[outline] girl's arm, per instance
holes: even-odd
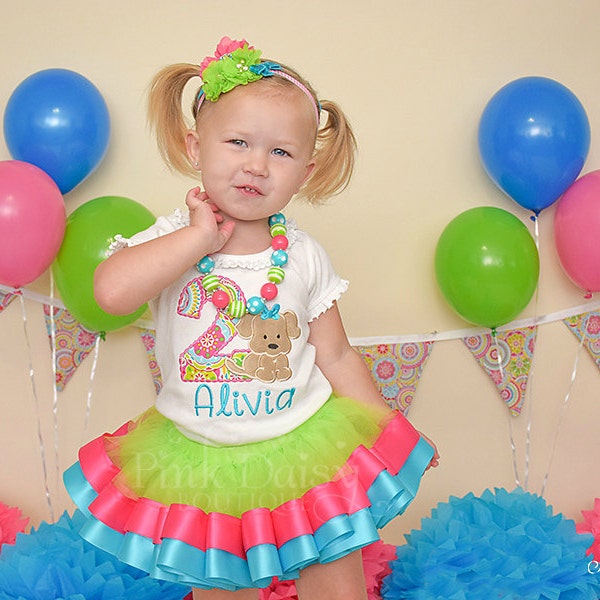
[[[381,407],[388,406],[378,392],[367,367],[361,356],[353,349],[348,340],[337,305],[335,302],[331,308],[310,323],[309,343],[313,344],[316,349],[316,364],[330,382],[335,393]],[[434,443],[428,438],[421,434],[431,445],[434,449],[434,455],[430,463],[429,467],[437,467],[439,463],[439,453]]]
[[[195,188],[188,193],[186,200],[190,215],[190,225],[142,244],[121,249],[99,265],[94,274],[94,295],[99,306],[108,313],[118,315],[129,314],[154,297],[178,278],[205,255],[216,251],[222,247],[232,234],[233,222],[224,223],[221,215],[216,212],[216,207],[206,201],[207,197],[199,188]]]
[[[377,390],[367,367],[362,358],[352,347],[349,343],[336,302],[331,308],[310,323],[309,343],[316,347],[316,363],[330,383],[335,393],[339,395],[361,400],[361,401],[381,407],[388,407]]]

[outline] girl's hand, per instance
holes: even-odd
[[[231,221],[225,221],[217,206],[210,201],[208,195],[197,186],[188,191],[185,201],[189,211],[190,227],[198,228],[204,240],[209,246],[209,254],[219,251],[226,243],[232,235],[235,224]]]
[[[431,468],[435,468],[439,466],[440,455],[436,445],[434,444],[432,440],[420,432],[421,437],[422,437],[432,446],[434,450],[434,454],[426,470]]]

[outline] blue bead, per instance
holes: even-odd
[[[286,251],[282,250],[277,250],[272,253],[271,258],[271,263],[275,266],[281,267],[286,265],[288,261],[288,255]]]
[[[272,215],[269,217],[269,225],[270,227],[275,224],[285,224],[286,222],[286,217],[281,213],[277,213]]]
[[[252,296],[247,302],[246,308],[249,313],[254,315],[262,313],[265,307],[265,304],[261,297],[256,296]]]
[[[205,274],[209,273],[213,270],[215,265],[214,260],[210,256],[206,255],[196,265],[199,272]]]

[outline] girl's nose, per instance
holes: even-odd
[[[257,151],[251,151],[246,156],[246,160],[243,168],[244,172],[248,173],[252,175],[266,177],[268,174],[268,162],[266,157],[263,152]]]

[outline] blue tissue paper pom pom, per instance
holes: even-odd
[[[71,517],[65,512],[55,524],[42,523],[37,530],[32,530],[30,534],[19,534],[14,545],[3,545],[0,557],[0,600],[122,600],[134,598],[169,600],[181,600],[190,592],[190,587],[159,581],[150,577],[146,573],[124,564],[111,555],[93,546],[77,534],[84,518],[78,510]]]
[[[462,498],[452,497],[432,510],[431,517],[422,520],[422,530],[414,530],[406,536],[407,544],[397,548],[397,559],[389,563],[392,571],[384,580],[381,593],[384,600],[412,599],[425,600],[597,600],[600,596],[600,575],[589,573],[590,557],[585,554],[593,540],[593,536],[577,534],[574,522],[552,511],[543,498],[519,489],[509,492],[503,489],[487,490],[479,497],[471,493]]]

